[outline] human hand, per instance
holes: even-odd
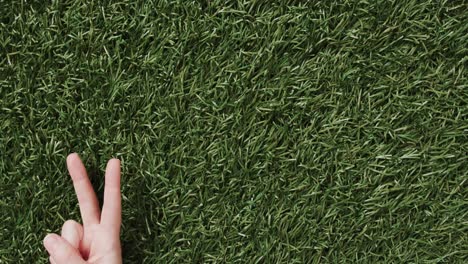
[[[62,228],[61,236],[54,234],[48,234],[44,239],[44,245],[50,256],[49,260],[53,264],[83,264],[87,263],[106,264],[117,264],[122,263],[120,239],[121,213],[120,170],[120,161],[117,159],[112,159],[108,161],[105,174],[105,183],[103,208],[101,214],[98,201],[87,175],[85,167],[77,154],[73,153],[67,157],[67,167],[73,181],[74,188],[78,199],[83,225],[71,220],[66,221]]]

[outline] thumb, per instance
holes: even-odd
[[[44,239],[44,245],[51,257],[58,264],[84,264],[86,263],[81,256],[80,253],[63,238],[55,234],[48,234]]]

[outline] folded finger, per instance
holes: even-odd
[[[84,264],[86,263],[81,256],[77,249],[72,246],[62,237],[55,234],[50,234],[45,237],[44,241],[44,245],[50,256],[57,264]]]
[[[80,224],[75,221],[71,220],[67,220],[62,227],[61,236],[72,246],[77,249],[79,249],[80,241],[82,240],[83,236],[83,228]]]

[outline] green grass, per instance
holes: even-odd
[[[47,256],[41,242],[47,232],[58,232],[65,219],[80,219],[77,203],[65,164],[66,154],[76,151],[83,157],[97,190],[102,192],[104,163],[111,157],[121,158],[123,165],[123,220],[122,241],[126,263],[222,263],[229,262],[252,263],[468,263],[468,72],[468,4],[464,1],[332,1],[233,1],[228,4],[220,1],[82,1],[78,0],[50,1],[0,0],[0,263],[45,263]]]

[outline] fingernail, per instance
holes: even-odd
[[[57,241],[57,238],[52,234],[48,234],[44,239],[44,245],[48,250],[52,250],[55,245]]]

